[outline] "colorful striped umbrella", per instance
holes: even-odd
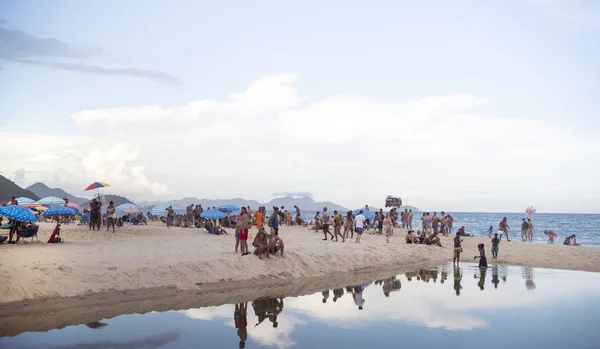
[[[95,182],[91,184],[84,190],[87,191],[88,191],[96,189],[97,191],[98,197],[100,197],[99,190],[99,188],[102,188],[111,186],[110,184],[102,182]]]
[[[22,206],[28,208],[37,208],[41,206],[43,207],[40,203],[36,202],[29,203],[25,203],[21,204],[19,201],[19,206]]]

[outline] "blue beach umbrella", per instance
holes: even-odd
[[[15,205],[0,207],[0,216],[4,216],[8,218],[16,221],[30,223],[37,222],[38,220],[32,210],[24,207]]]
[[[35,203],[35,200],[29,198],[23,197],[17,197],[16,200],[20,206],[22,204]],[[7,204],[8,205],[10,204],[10,200]]]
[[[128,203],[124,203],[126,204],[122,204],[116,207],[116,210],[124,210],[128,208],[132,208],[139,209],[139,206],[138,206],[134,204]]]
[[[227,205],[224,205],[217,207],[218,210],[226,212],[232,212],[240,210],[240,208],[234,205],[230,204],[225,204]]]
[[[73,209],[68,207],[60,206],[54,206],[43,212],[42,215],[46,217],[67,216],[73,216],[76,214],[76,210]]]
[[[166,202],[164,203],[160,203],[156,205],[151,209],[150,213],[153,215],[161,217],[163,216],[167,216],[167,211],[165,210],[173,204]]]
[[[53,205],[57,205],[64,204],[65,201],[61,198],[51,196],[40,199],[38,202],[40,204]]]
[[[373,220],[375,217],[375,213],[371,211],[368,211],[364,209],[357,209],[353,211],[353,215],[355,216],[358,215],[361,210],[363,210],[363,215],[366,219]]]
[[[212,210],[204,211],[201,215],[202,218],[213,219],[219,219],[224,218],[226,217],[226,213],[223,212],[218,209],[210,209]]]

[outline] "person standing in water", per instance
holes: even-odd
[[[456,264],[456,266],[459,266],[460,258],[460,253],[462,252],[462,248],[461,246],[462,240],[461,238],[457,233],[454,239],[453,261],[453,265]]]

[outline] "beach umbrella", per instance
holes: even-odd
[[[95,182],[91,184],[84,190],[87,191],[88,191],[96,189],[98,194],[98,196],[100,196],[99,192],[99,188],[109,187],[110,185],[110,184],[102,182]]]
[[[234,205],[230,204],[225,204],[227,205],[224,205],[217,207],[218,210],[226,212],[232,212],[240,210],[240,208]]]
[[[363,216],[367,219],[372,220],[375,218],[375,214],[374,212],[363,209],[357,209],[353,211],[353,215],[355,216],[358,215],[361,210],[363,210]]]
[[[14,205],[8,206],[0,207],[0,216],[4,216],[10,219],[15,220],[21,222],[32,223],[38,221],[33,211],[27,208],[20,206]]]
[[[41,199],[36,203],[42,204],[55,205],[62,204],[66,201],[61,198],[50,196],[48,197],[46,197]]]
[[[74,203],[69,202],[68,204],[67,202],[67,207],[76,210],[76,211],[80,209],[80,206]]]
[[[76,214],[76,210],[73,209],[68,207],[60,206],[54,206],[43,212],[42,215],[46,217],[67,216],[73,216]]]
[[[156,205],[151,209],[150,213],[153,215],[159,216],[159,217],[168,215],[167,214],[166,209],[173,205],[170,203],[166,202],[164,203],[160,203]]]
[[[31,202],[33,203],[25,203],[23,204],[19,203],[19,206],[21,206],[32,209],[34,208],[43,207],[40,203],[36,202]]]
[[[227,214],[218,209],[210,209],[212,210],[204,211],[201,215],[202,218],[211,219],[218,219],[225,218]]]
[[[35,200],[25,197],[19,197],[15,199],[17,201],[19,205],[31,203],[35,203]],[[5,204],[10,205],[10,201]]]
[[[128,208],[134,208],[139,209],[139,207],[137,205],[129,203],[125,203],[116,207],[116,210],[124,210]]]
[[[140,212],[140,210],[138,208],[134,207],[128,207],[123,210],[124,213],[129,214],[135,214]]]

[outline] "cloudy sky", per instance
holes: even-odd
[[[162,1],[32,1],[1,1],[0,6],[0,106],[2,153],[0,173],[26,186],[40,180],[78,195],[92,180],[112,183],[111,192],[137,199],[171,199],[189,196],[208,198],[243,197],[267,202],[273,192],[309,191],[315,199],[333,201],[349,207],[381,206],[386,195],[401,195],[406,203],[425,209],[453,211],[520,211],[532,204],[541,212],[600,212],[600,136],[600,105],[596,102],[600,91],[600,2],[595,0],[416,1]]]

